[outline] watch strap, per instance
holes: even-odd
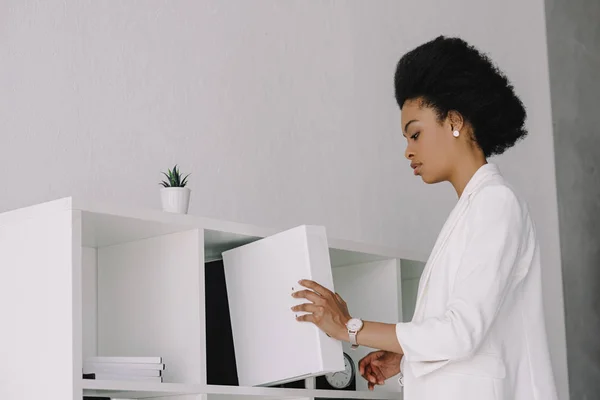
[[[356,339],[357,333],[356,331],[349,331],[349,337],[351,345],[351,348],[357,348],[358,346]]]
[[[357,342],[357,336],[358,332],[362,329],[362,325],[360,328],[356,330],[352,330],[348,328],[349,341],[351,345],[351,349],[353,350],[359,347],[359,345]]]

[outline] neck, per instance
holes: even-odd
[[[472,158],[474,159],[468,159],[461,163],[460,167],[458,167],[449,180],[456,192],[458,197],[460,198],[466,186],[473,176],[481,166],[487,164],[487,161],[484,157],[483,159],[477,158],[478,159]]]

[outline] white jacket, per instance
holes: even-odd
[[[414,316],[412,322],[396,324],[397,337],[405,353],[401,365],[401,382],[404,387],[404,400],[556,400],[557,396],[549,353],[542,303],[542,290],[540,256],[536,233],[526,205],[505,182],[495,164],[485,164],[474,174],[442,229],[421,277]]]

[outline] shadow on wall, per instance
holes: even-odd
[[[417,295],[419,281],[425,265],[424,262],[408,260],[402,260],[401,265],[401,279],[402,301],[402,308],[403,322],[410,322],[414,313]]]

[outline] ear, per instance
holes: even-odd
[[[454,110],[450,110],[448,113],[447,117],[447,121],[450,125],[451,130],[459,130],[459,131],[464,128],[465,124],[465,122],[463,116],[458,112]]]

